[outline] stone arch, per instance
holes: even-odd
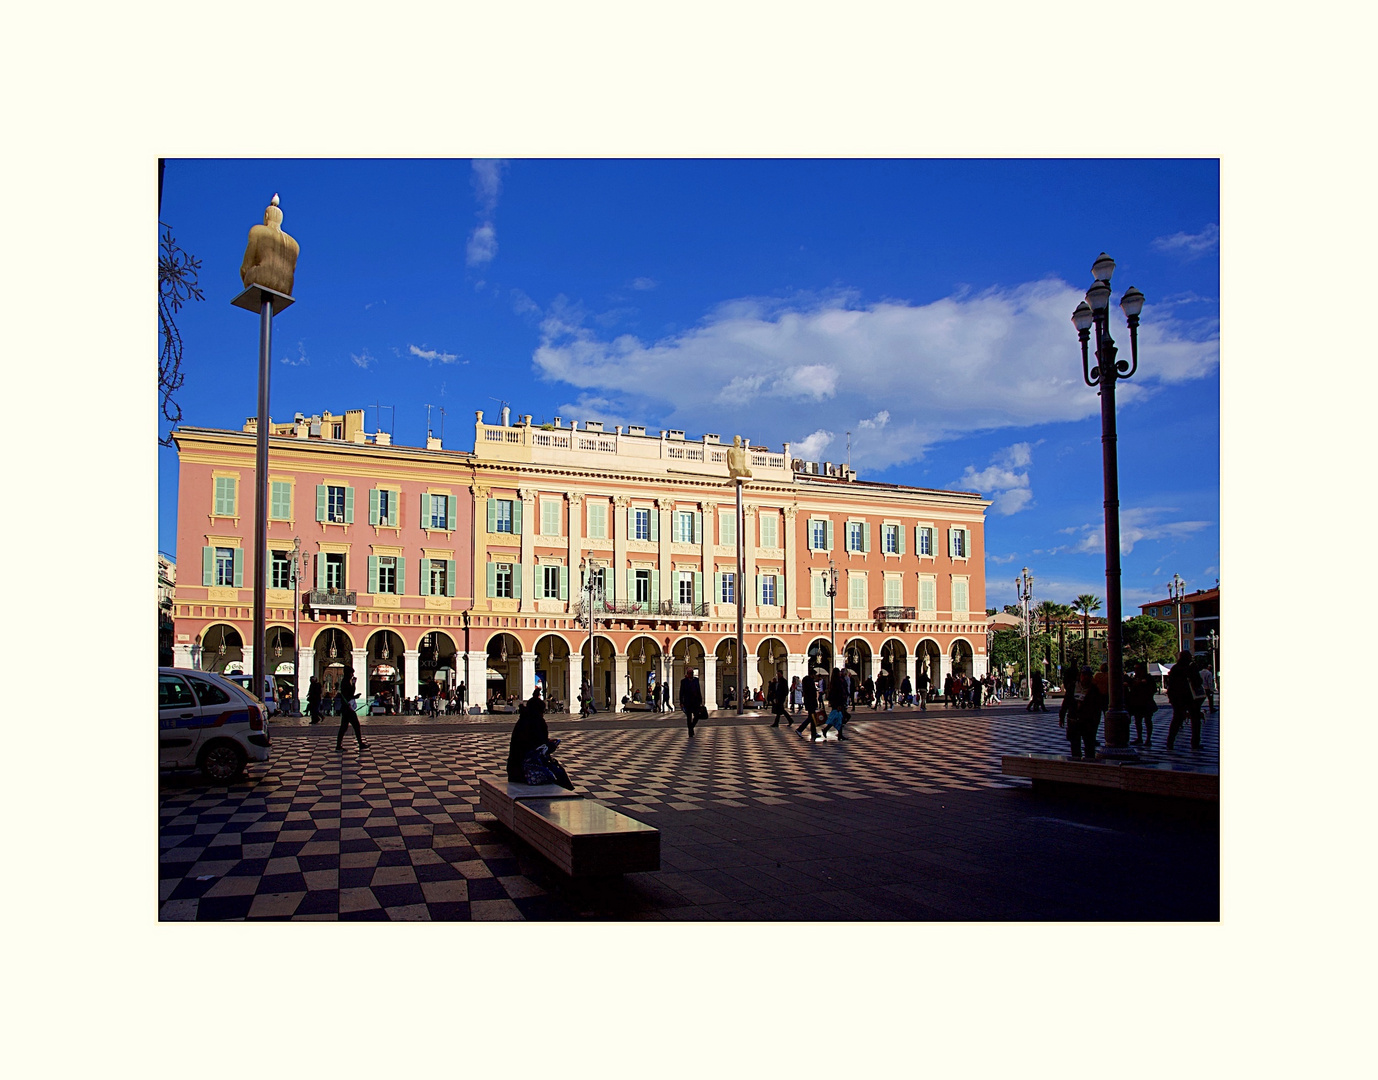
[[[580,644],[579,683],[581,689],[585,681],[592,678],[591,694],[595,708],[608,709],[612,697],[612,676],[616,647],[612,637],[602,633],[594,633],[594,666],[590,668],[589,640],[586,634]],[[577,703],[577,691],[576,702],[571,704],[572,709]]]
[[[522,680],[522,667],[523,647],[519,637],[504,630],[491,635],[486,644],[485,685],[482,698],[475,697],[477,690],[470,689],[470,700],[477,701],[516,703],[528,696],[528,688],[524,687]]]
[[[365,643],[365,668],[367,675],[367,682],[356,671],[356,679],[360,692],[366,696],[366,701],[361,703],[360,709],[377,694],[392,694],[399,705],[403,696],[406,677],[406,648],[404,640],[398,632],[390,627],[379,627],[368,634]]]
[[[736,696],[743,684],[742,657],[738,657],[735,636],[724,636],[718,642],[713,651],[716,671],[716,700],[722,708],[729,707],[728,693],[729,689],[733,696],[731,704],[735,704]]]
[[[319,629],[311,645],[313,656],[312,672],[320,681],[323,691],[332,693],[337,690],[345,667],[352,666],[355,644],[350,633],[338,625],[330,624]],[[333,647],[335,655],[330,655]]]
[[[918,640],[915,647],[916,670],[915,674],[916,682],[918,673],[922,671],[929,679],[928,691],[931,697],[941,692],[943,684],[942,650],[938,642],[929,636]]]
[[[547,632],[537,639],[534,647],[536,678],[543,691],[548,711],[568,712],[576,687],[572,665],[573,652],[569,641],[561,633]]]
[[[888,670],[893,677],[893,689],[898,695],[902,681],[906,676],[912,678],[909,662],[909,651],[902,639],[897,636],[889,636],[882,641],[879,657],[879,670]]]
[[[835,662],[830,640],[825,637],[816,637],[810,643],[806,650],[807,664],[807,673],[812,674],[817,673],[817,669],[822,668],[824,674],[830,675]]]
[[[848,639],[842,648],[842,655],[846,662],[848,670],[854,671],[863,684],[868,677],[874,679],[876,673],[873,652],[870,642],[865,637],[855,636]]]
[[[948,653],[951,663],[951,670],[954,675],[962,674],[969,677],[973,674],[975,651],[971,643],[961,636],[953,639],[949,646]]]
[[[672,705],[677,700],[680,683],[687,675],[689,670],[696,669],[699,673],[701,683],[705,673],[705,663],[708,653],[703,642],[693,634],[682,634],[678,639],[674,640],[668,650],[669,656],[669,674]]]
[[[757,686],[764,688],[778,675],[786,675],[788,671],[788,647],[782,639],[776,636],[767,636],[758,643],[756,650],[756,664]]]
[[[457,639],[445,630],[429,628],[418,638],[416,663],[418,687],[431,679],[435,680],[442,694],[448,696],[462,677],[459,673],[460,664],[459,659],[460,653]]]

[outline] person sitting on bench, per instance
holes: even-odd
[[[512,732],[506,766],[508,782],[537,785],[555,784],[572,791],[573,785],[560,763],[549,755],[560,745],[560,740],[550,738],[544,715],[544,703],[538,692],[520,706],[517,721]]]

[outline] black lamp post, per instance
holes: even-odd
[[[1128,749],[1130,725],[1122,694],[1123,665],[1119,508],[1115,398],[1116,381],[1132,377],[1137,369],[1137,333],[1144,295],[1132,286],[1122,295],[1120,306],[1127,319],[1131,342],[1131,361],[1116,360],[1117,351],[1109,326],[1110,279],[1115,268],[1114,261],[1103,252],[1092,266],[1094,282],[1072,316],[1081,344],[1084,380],[1089,387],[1098,387],[1101,398],[1107,600],[1107,642],[1109,677],[1109,697],[1105,727],[1105,740],[1108,751]],[[1088,357],[1088,340],[1093,326],[1096,334],[1095,366]]]

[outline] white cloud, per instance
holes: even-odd
[[[874,418],[860,420],[858,424],[858,429],[879,429],[884,427],[889,422],[890,414],[888,410],[881,410]]]
[[[351,360],[359,367],[366,370],[370,364],[376,362],[376,359],[369,354],[366,349],[360,354],[351,354]]]
[[[977,491],[991,498],[993,511],[1007,516],[1017,512],[1029,504],[1032,499],[1029,473],[1015,471],[1032,463],[1031,445],[1025,441],[1012,445],[994,454],[988,467],[979,471],[969,464],[957,484],[960,488]]]
[[[822,460],[823,451],[836,440],[832,432],[822,429],[818,429],[808,436],[792,444],[792,454],[803,460],[810,461]]]
[[[489,263],[496,255],[498,246],[495,229],[491,222],[485,222],[474,229],[469,238],[466,250],[466,265],[473,266]]]
[[[1160,516],[1174,512],[1169,508],[1123,508],[1120,515],[1121,555],[1128,554],[1133,550],[1135,544],[1143,541],[1184,539],[1211,525],[1206,521],[1159,521]],[[1081,539],[1072,546],[1053,550],[1089,554],[1104,553],[1105,547],[1103,522],[1071,527],[1060,531],[1074,535],[1081,532]]]
[[[512,288],[510,292],[513,312],[519,315],[540,314],[541,309],[529,295],[519,288]]]
[[[630,282],[630,288],[643,291],[655,289],[659,283],[649,277],[639,277]]]
[[[298,342],[298,357],[294,359],[287,357],[281,358],[280,363],[290,366],[298,366],[309,365],[309,360],[305,353],[304,346],[304,342]]]
[[[1171,253],[1181,253],[1189,260],[1219,249],[1219,225],[1213,223],[1205,226],[1201,232],[1194,234],[1179,232],[1169,236],[1155,238],[1150,245],[1156,250]]]
[[[721,304],[690,329],[651,342],[626,334],[609,338],[591,328],[577,305],[560,296],[546,312],[533,362],[538,375],[613,401],[628,415],[662,417],[667,426],[695,430],[751,430],[762,444],[779,445],[810,423],[809,408],[826,401],[831,430],[847,426],[846,417],[889,417],[883,434],[856,426],[852,464],[867,470],[920,459],[928,446],[979,431],[1084,419],[1099,412],[1097,393],[1082,383],[1077,339],[1068,319],[1085,291],[1052,279],[978,293],[962,293],[921,305],[891,300],[862,305],[852,292],[785,299],[742,298]],[[1218,365],[1218,323],[1209,320],[1185,321],[1149,304],[1140,329],[1140,370],[1117,391],[1124,407],[1163,384],[1202,378]]]
[[[506,161],[499,159],[477,159],[472,162],[471,181],[478,206],[479,225],[471,233],[466,246],[466,265],[473,267],[487,264],[496,257],[498,246],[493,220],[501,190],[503,173],[507,165]]]
[[[413,344],[408,346],[409,352],[413,355],[427,360],[428,364],[437,360],[445,364],[454,363],[458,358],[458,354],[451,354],[436,350],[419,348]]]

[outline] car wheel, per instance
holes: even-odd
[[[206,778],[214,783],[227,783],[235,779],[243,771],[246,761],[246,754],[236,744],[223,742],[214,744],[203,753],[200,768]]]

